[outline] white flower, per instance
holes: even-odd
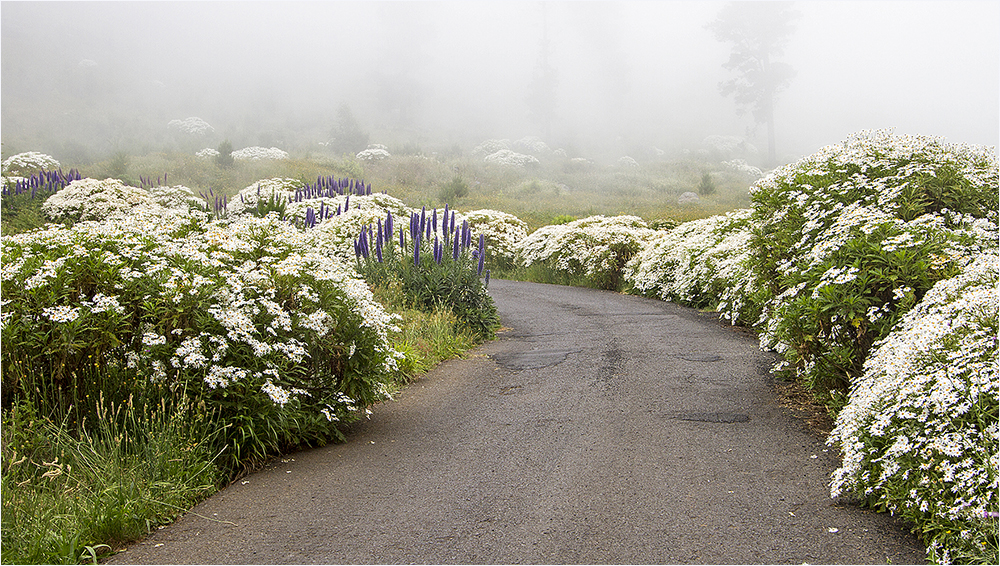
[[[71,322],[75,320],[79,317],[79,308],[67,306],[66,304],[53,307],[48,307],[43,309],[43,315],[53,322],[62,323]]]
[[[203,120],[197,117],[190,117],[183,120],[174,119],[168,123],[168,127],[178,130],[187,134],[198,135],[203,135],[214,132],[214,128]]]

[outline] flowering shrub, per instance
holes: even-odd
[[[70,227],[51,225],[46,229],[2,239],[3,338],[2,362],[5,399],[32,400],[42,409],[87,410],[81,400],[101,394],[119,399],[168,392],[186,395],[216,411],[230,466],[252,463],[293,444],[327,441],[340,435],[335,423],[358,418],[368,406],[389,396],[387,381],[397,356],[387,340],[394,321],[373,298],[368,286],[348,268],[316,250],[297,228],[276,218],[241,217],[196,225],[195,229],[180,219],[152,222],[142,217],[124,216],[114,222],[80,222]]]
[[[490,139],[482,142],[473,149],[472,154],[477,157],[484,158],[487,156],[494,154],[502,150],[511,150],[509,140],[504,139],[500,140],[496,139]]]
[[[381,144],[369,144],[367,148],[356,155],[357,159],[364,161],[377,161],[391,157],[387,147]]]
[[[206,210],[208,206],[206,200],[194,194],[193,190],[187,187],[180,185],[173,186],[159,186],[151,187],[148,191],[154,203],[164,208],[181,213],[187,213],[192,210]]]
[[[751,187],[754,232],[750,262],[754,278],[759,282],[761,316],[758,325],[762,345],[784,353],[787,364],[804,383],[823,395],[825,391],[846,391],[852,380],[862,374],[862,365],[873,343],[887,335],[903,313],[914,305],[936,281],[954,276],[968,258],[997,247],[998,172],[995,152],[986,148],[946,144],[934,138],[893,136],[890,132],[864,132],[774,172]]]
[[[217,149],[211,148],[205,148],[195,153],[195,155],[200,158],[205,159],[214,159],[220,155],[220,153]]]
[[[639,166],[638,162],[635,159],[628,156],[624,156],[619,158],[616,165],[620,168],[630,169],[631,168],[638,168]]]
[[[641,218],[634,216],[619,216],[613,217],[593,216],[564,224],[544,226],[522,240],[517,256],[517,263],[526,268],[537,262],[554,271],[585,277],[598,288],[616,290],[622,285],[624,265],[656,234]]]
[[[511,149],[521,152],[536,155],[547,153],[550,151],[549,146],[538,138],[532,136],[528,136],[513,142]],[[503,147],[499,147],[498,149],[506,149]]]
[[[0,171],[4,177],[27,177],[39,171],[57,169],[61,166],[59,162],[49,155],[38,152],[24,152],[12,156],[3,161],[0,165]]]
[[[755,180],[761,178],[764,174],[762,170],[754,166],[750,165],[743,159],[733,159],[733,160],[721,162],[723,165],[732,170],[735,171]]]
[[[274,147],[268,148],[264,148],[257,146],[253,146],[231,152],[231,155],[234,160],[245,161],[270,160],[283,160],[289,158],[289,153]]]
[[[214,128],[203,120],[197,117],[190,117],[183,120],[173,119],[168,124],[168,128],[176,129],[186,134],[199,135],[203,135],[214,132]]]
[[[871,503],[913,521],[922,530],[930,558],[937,563],[964,562],[997,563],[996,520],[984,518],[984,512],[998,510],[998,409],[998,257],[995,251],[978,256],[954,277],[937,282],[914,308],[906,313],[888,336],[878,342],[864,365],[864,373],[852,384],[850,401],[839,414],[829,444],[839,444],[844,454],[842,466],[833,474],[832,497],[847,492],[867,497]]]
[[[517,153],[510,150],[503,149],[488,155],[484,158],[484,162],[505,167],[524,168],[541,163],[534,156]]]
[[[100,180],[85,178],[74,181],[48,198],[42,205],[42,212],[52,220],[60,222],[68,221],[72,222],[86,220],[102,220],[114,215],[133,212],[139,209],[153,210],[160,207],[149,192],[141,188],[129,186],[114,178]]]
[[[642,250],[626,264],[624,274],[626,283],[638,294],[698,307],[717,307],[729,318],[735,321],[739,317],[748,278],[746,262],[750,253],[751,228],[750,221],[752,210],[746,209],[698,220],[686,222],[668,231],[657,232]]]
[[[510,214],[493,210],[483,209],[460,214],[468,222],[473,235],[485,235],[488,244],[487,265],[492,269],[508,270],[514,267],[516,254],[521,242],[527,237],[527,224],[515,216]]]

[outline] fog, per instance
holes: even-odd
[[[766,133],[719,91],[719,83],[733,76],[723,66],[732,50],[706,29],[725,3],[700,1],[588,2],[461,1],[457,2],[4,2],[0,6],[2,73],[0,100],[3,152],[42,151],[61,159],[98,159],[112,152],[188,151],[166,124],[195,115],[215,127],[199,147],[213,147],[226,138],[237,148],[255,144],[294,152],[315,151],[327,142],[345,104],[373,142],[418,147],[427,152],[459,147],[466,152],[484,139],[535,136],[571,155],[616,157],[656,149],[669,153],[695,149],[707,135],[742,136],[763,151]],[[950,141],[997,146],[1000,133],[1000,3],[947,1],[802,1],[793,5],[801,15],[780,59],[798,72],[776,103],[775,120],[779,161],[790,161],[865,128],[894,128],[897,133],[943,136]],[[552,71],[553,108],[549,122],[532,119],[527,100],[546,66]]]

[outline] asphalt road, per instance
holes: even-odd
[[[371,419],[350,426],[348,443],[293,454],[228,487],[170,525],[110,559],[111,563],[716,563],[924,563],[924,549],[906,527],[887,516],[829,499],[827,483],[838,459],[820,437],[779,405],[768,368],[773,358],[759,350],[756,340],[704,313],[663,302],[595,290],[494,280],[490,287],[505,326],[498,339],[473,350],[467,358],[444,363],[390,402],[376,407]]]

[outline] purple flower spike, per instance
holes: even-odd
[[[419,268],[420,260],[420,238],[414,238],[414,266]]]

